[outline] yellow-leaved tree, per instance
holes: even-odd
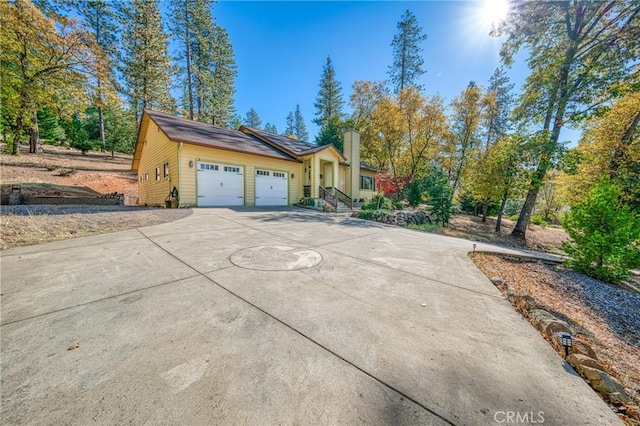
[[[559,178],[562,194],[572,205],[585,201],[590,191],[602,177],[608,177],[619,189],[621,199],[635,211],[640,212],[640,92],[630,90],[626,95],[616,101],[608,112],[591,120],[588,128],[572,155],[577,164],[563,173]]]
[[[2,86],[1,95],[4,111],[14,136],[12,153],[17,154],[20,141],[25,128],[30,128],[30,152],[35,153],[40,152],[37,122],[37,110],[48,106],[59,111],[61,115],[75,109],[73,105],[87,99],[86,92],[87,76],[96,70],[97,57],[92,49],[94,45],[94,38],[84,30],[77,27],[74,22],[59,16],[52,18],[47,17],[29,0],[0,1],[0,53]]]

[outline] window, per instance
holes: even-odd
[[[375,189],[374,180],[373,176],[361,176],[360,179],[360,189],[363,190],[368,190],[372,191]]]
[[[268,171],[260,170],[256,170],[256,174],[258,175],[265,176],[269,176],[270,174],[270,172]]]
[[[165,179],[169,177],[169,163],[167,162],[165,162],[163,166],[163,178],[165,178]]]
[[[203,170],[210,170],[217,171],[218,169],[218,165],[208,164],[204,163],[200,163],[200,169]]]
[[[225,172],[238,173],[240,172],[240,168],[238,167],[224,166],[224,170]]]
[[[285,178],[285,173],[279,172],[274,172],[273,175],[274,177]]]

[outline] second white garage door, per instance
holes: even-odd
[[[198,162],[197,176],[198,194],[198,206],[239,206],[244,205],[244,190],[243,167],[201,162]]]
[[[256,169],[255,178],[255,202],[256,206],[263,206],[288,205],[288,173],[269,170]]]

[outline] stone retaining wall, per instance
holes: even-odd
[[[354,216],[382,223],[405,227],[409,224],[414,224],[418,225],[428,223],[432,223],[431,219],[425,211],[399,211],[391,212],[379,210],[371,211],[371,218],[362,216],[367,214],[367,210],[362,210],[359,212],[354,212],[353,216]]]
[[[42,204],[65,205],[124,205],[125,203],[124,195],[122,194],[117,197],[102,198],[100,197],[72,197],[50,196],[35,196],[21,195],[20,203],[11,203],[10,194],[3,194],[1,200],[1,205],[18,204],[24,204],[29,205]]]

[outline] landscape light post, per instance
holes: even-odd
[[[565,359],[569,354],[569,350],[572,346],[572,336],[566,333],[562,333],[560,334],[562,346],[564,347],[565,353]]]

